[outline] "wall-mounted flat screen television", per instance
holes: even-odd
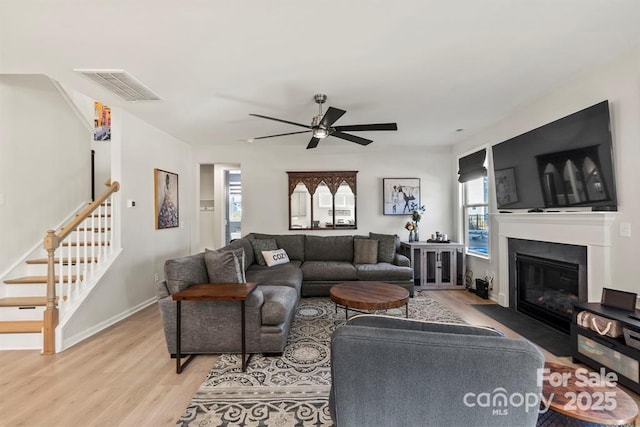
[[[590,207],[594,210],[617,210],[617,204],[613,157],[613,146],[610,128],[610,118],[608,100],[597,104],[500,143],[492,147],[496,196],[498,209],[502,210],[521,209],[549,209],[579,207]]]

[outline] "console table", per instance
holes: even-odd
[[[581,327],[577,324],[577,314],[581,311],[585,310],[610,319],[620,321],[624,327],[636,331],[640,331],[640,321],[629,316],[638,314],[636,313],[602,305],[598,303],[576,303],[574,311],[575,311],[571,325],[571,341],[573,362],[579,361],[595,369],[604,368],[617,374],[619,383],[640,394],[640,350],[627,345],[624,337],[614,338],[600,335],[592,330]]]
[[[432,243],[421,241],[416,242],[401,242],[401,253],[409,258],[414,271],[414,279],[416,287],[422,289],[464,289],[465,253],[464,244],[455,242],[445,243]]]

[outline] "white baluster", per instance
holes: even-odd
[[[73,286],[72,273],[72,266],[71,262],[72,254],[72,238],[69,238],[68,241],[69,245],[67,247],[66,253],[67,275],[67,289],[68,299],[70,303],[73,297],[73,293],[75,286]]]
[[[107,232],[109,237],[108,240],[109,244],[110,254],[113,255],[114,247],[113,237],[114,221],[114,198],[113,193],[109,198],[110,212],[109,229],[105,232]]]
[[[81,244],[80,246],[81,238],[81,234],[77,226],[75,230],[77,244],[76,247],[76,254],[75,258],[76,258],[75,264],[76,268],[75,267],[76,273],[76,287],[79,287],[82,281],[81,280],[80,275],[81,277],[80,266],[80,252]]]
[[[87,232],[88,226],[86,218],[83,222],[83,240],[85,244],[83,248],[83,275],[85,283],[87,283],[88,265],[88,239]]]
[[[103,257],[101,245],[102,241],[102,236],[101,231],[103,227],[102,214],[102,205],[100,205],[96,211],[98,216],[98,233],[97,243],[98,263],[100,264],[103,262],[102,255]]]
[[[92,231],[91,236],[91,259],[92,257],[91,266],[92,272],[94,271],[96,262],[97,262],[97,257],[95,249],[95,217],[92,213],[91,217],[91,227]]]

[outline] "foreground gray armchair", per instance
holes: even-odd
[[[380,426],[536,426],[541,389],[537,380],[538,370],[544,366],[544,356],[534,345],[523,339],[505,338],[499,331],[489,328],[466,325],[425,322],[384,316],[364,315],[352,318],[343,326],[336,329],[332,337],[331,348],[332,384],[330,398],[331,415],[337,427]]]

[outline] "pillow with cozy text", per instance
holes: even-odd
[[[266,251],[261,252],[267,265],[269,267],[281,264],[289,263],[290,261],[289,257],[284,249],[276,249],[278,250]]]

